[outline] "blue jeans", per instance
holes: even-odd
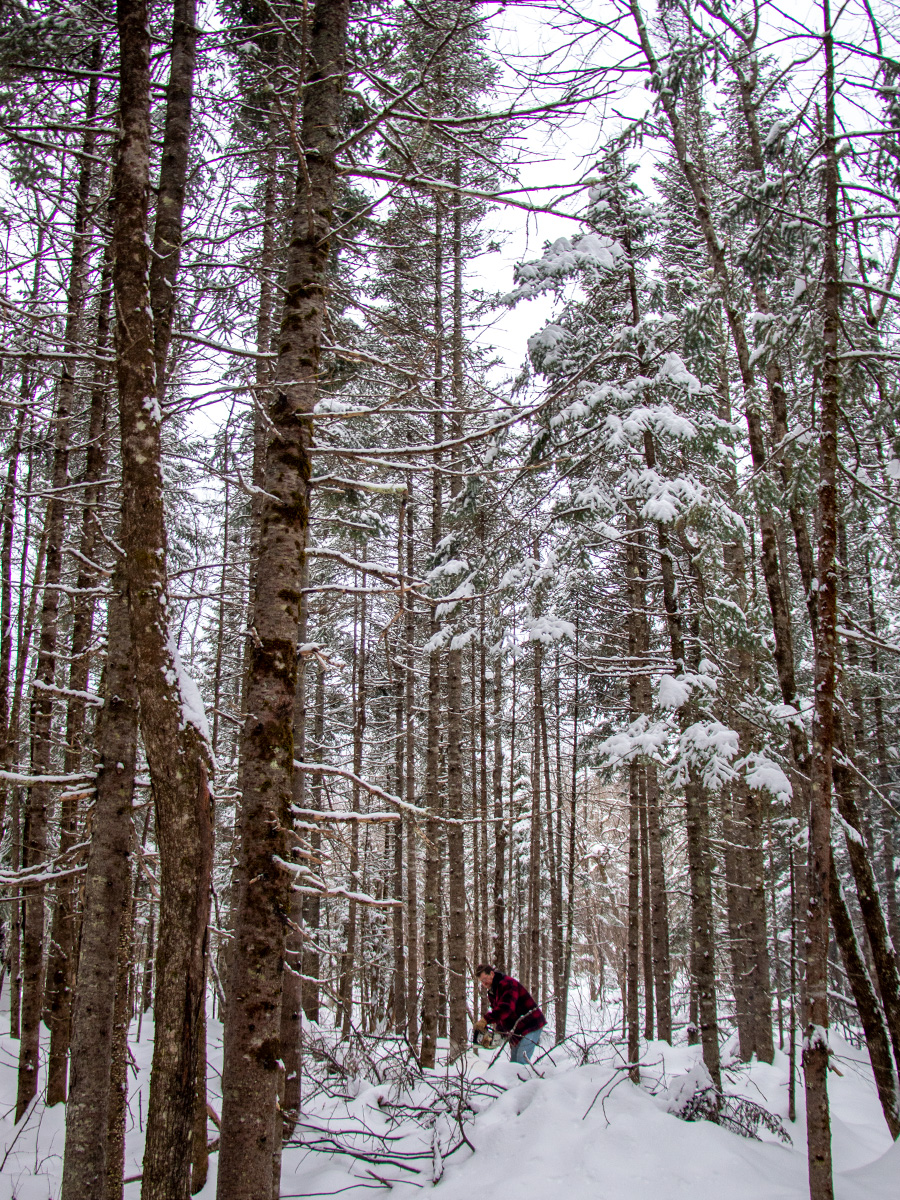
[[[540,1030],[534,1030],[523,1035],[521,1039],[517,1045],[511,1047],[511,1062],[516,1063],[529,1063],[540,1042]]]

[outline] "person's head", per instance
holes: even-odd
[[[495,971],[493,966],[489,964],[481,964],[476,967],[475,975],[479,983],[485,990],[489,989],[494,977]]]

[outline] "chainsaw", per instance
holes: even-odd
[[[496,1034],[493,1026],[487,1026],[481,1030],[477,1028],[473,1030],[472,1041],[476,1046],[480,1046],[486,1049],[490,1049],[495,1043]]]

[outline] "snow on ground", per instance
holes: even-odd
[[[467,1053],[465,1065],[419,1077],[403,1068],[395,1049],[386,1044],[376,1065],[381,1077],[343,1079],[320,1069],[321,1088],[309,1088],[302,1122],[294,1138],[308,1144],[284,1148],[281,1197],[339,1196],[357,1200],[392,1189],[392,1200],[405,1200],[428,1189],[446,1200],[466,1200],[511,1189],[519,1200],[803,1200],[807,1194],[802,1090],[798,1089],[798,1120],[787,1122],[787,1057],[779,1052],[773,1065],[755,1064],[728,1070],[726,1090],[752,1100],[782,1118],[794,1144],[786,1145],[762,1127],[759,1141],[743,1138],[707,1121],[685,1122],[666,1110],[696,1063],[699,1048],[653,1042],[645,1047],[642,1088],[629,1083],[621,1068],[623,1045],[607,1033],[575,1038],[572,1051],[543,1054],[533,1069],[510,1065],[506,1054]],[[865,1054],[833,1035],[837,1073],[830,1076],[837,1200],[895,1200],[900,1192],[900,1143],[892,1145],[880,1111]],[[4,1034],[0,1036],[0,1200],[58,1200],[63,1145],[63,1108],[35,1105],[22,1125],[14,1126],[17,1043]],[[140,1042],[134,1025],[126,1178],[140,1175],[153,1025],[144,1018]],[[209,1097],[214,1110],[220,1110],[221,1024],[210,1019]],[[309,1150],[309,1142],[355,1148],[367,1158]],[[214,1198],[217,1157],[213,1152],[202,1200]],[[126,1185],[125,1200],[139,1200],[140,1181]],[[323,1031],[321,1045],[347,1049]],[[444,1110],[435,1122],[429,1115],[428,1105]],[[577,1061],[588,1047],[588,1064]]]

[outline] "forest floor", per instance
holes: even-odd
[[[308,1081],[302,1119],[282,1157],[282,1198],[334,1196],[355,1200],[381,1193],[402,1200],[434,1187],[445,1200],[469,1200],[476,1195],[515,1195],[518,1200],[803,1200],[807,1193],[803,1098],[799,1089],[797,1122],[788,1122],[787,1057],[779,1052],[773,1065],[736,1066],[725,1073],[733,1117],[752,1126],[760,1115],[753,1103],[780,1119],[792,1142],[786,1145],[762,1120],[755,1141],[705,1120],[687,1122],[672,1114],[698,1080],[698,1048],[652,1042],[645,1047],[641,1088],[629,1083],[621,1067],[624,1047],[607,1024],[614,1013],[590,1013],[598,1032],[577,1034],[564,1049],[536,1058],[535,1070],[510,1065],[507,1053],[467,1052],[463,1062],[441,1071],[421,1073],[404,1060],[393,1040],[376,1045],[319,1034],[313,1080]],[[834,1035],[836,1073],[829,1076],[837,1200],[896,1200],[900,1167],[900,1143],[890,1144],[865,1055]],[[18,1128],[13,1123],[17,1044],[5,1034],[0,1037],[0,1200],[56,1200],[59,1192],[64,1134],[64,1106],[48,1109],[39,1101]],[[126,1177],[140,1177],[153,1027],[145,1017],[139,1042],[133,1025]],[[209,1101],[216,1113],[220,1108],[221,1024],[210,1019]],[[213,1151],[202,1200],[214,1198],[217,1156]],[[125,1200],[139,1200],[139,1178],[125,1187]]]

